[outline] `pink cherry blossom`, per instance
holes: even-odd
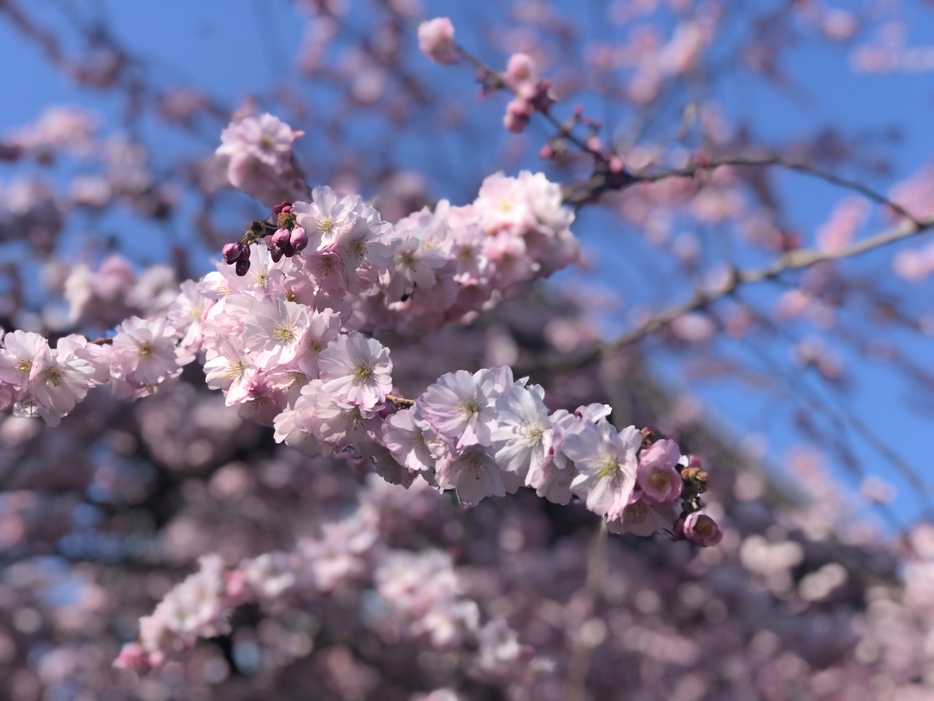
[[[683,485],[678,467],[681,456],[680,450],[674,441],[663,439],[655,442],[640,455],[637,473],[637,483],[641,491],[641,497],[651,504],[664,504],[676,501],[681,494]]]
[[[323,389],[333,395],[337,400],[369,410],[383,403],[392,388],[392,363],[389,357],[389,350],[374,339],[369,339],[358,333],[354,332],[336,337],[318,356],[319,377],[324,382]]]
[[[432,60],[439,63],[452,65],[460,62],[460,55],[454,42],[454,28],[449,18],[445,17],[439,17],[420,24],[418,28],[419,49]]]
[[[584,499],[588,509],[611,520],[619,518],[628,504],[636,484],[636,474],[638,463],[637,455],[642,442],[642,435],[636,427],[631,426],[617,432],[611,424],[603,420],[596,424],[586,424],[583,431],[565,437],[562,446],[563,452],[572,460],[578,473],[571,485],[572,491]]]

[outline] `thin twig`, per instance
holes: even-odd
[[[804,381],[806,375],[793,373],[787,374],[756,344],[747,340],[750,350],[763,362],[769,365],[773,373],[782,377],[786,392],[794,399],[808,406],[817,414],[823,413],[835,424],[837,436],[846,442],[848,451],[853,459],[853,465],[859,477],[864,478],[868,475],[860,463],[849,439],[848,430],[856,433],[883,457],[890,462],[912,488],[919,507],[926,517],[930,517],[934,509],[928,488],[923,479],[913,467],[873,431],[848,407],[832,403],[822,397]],[[743,305],[756,317],[757,321],[767,327],[774,333],[782,336],[793,345],[799,341],[790,331],[777,324],[744,300]],[[900,522],[888,505],[876,502],[872,505],[896,531],[904,532],[906,526]],[[819,373],[814,374],[825,382],[829,382],[826,377]]]
[[[731,294],[741,286],[776,278],[785,272],[807,268],[819,263],[857,256],[870,251],[911,237],[927,231],[934,227],[934,218],[919,220],[915,219],[882,233],[844,247],[825,250],[803,249],[789,251],[783,254],[770,266],[758,269],[736,270],[720,285],[710,289],[698,290],[692,298],[681,304],[671,307],[652,317],[634,329],[618,337],[612,345],[619,347],[635,342],[686,313],[702,308],[719,299]]]
[[[710,171],[723,166],[762,166],[773,165],[782,167],[814,177],[835,185],[854,191],[879,204],[887,207],[918,226],[922,223],[902,206],[880,193],[857,181],[843,177],[808,164],[790,160],[778,154],[770,152],[763,153],[735,155],[695,162],[683,168],[659,172],[651,174],[631,173],[633,184],[656,182],[674,177],[692,177],[701,172]]]

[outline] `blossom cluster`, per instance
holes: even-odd
[[[541,175],[522,172],[517,179],[497,174],[486,179],[475,202],[459,208],[442,201],[434,212],[424,210],[391,225],[357,196],[342,196],[326,186],[313,189],[310,200],[277,207],[280,226],[261,225],[273,234],[265,240],[228,245],[224,255],[237,269],[223,265],[199,282],[185,282],[173,303],[167,300],[161,268],[156,281],[135,281],[126,263],[112,258],[97,274],[79,265],[64,284],[75,322],[119,296],[126,309],[168,310],[149,319],[133,317],[119,325],[114,336],[94,345],[78,335],[53,352],[39,335],[9,337],[1,360],[7,368],[0,386],[7,407],[16,404],[18,414],[39,414],[54,424],[80,401],[91,386],[110,380],[115,395],[130,398],[151,393],[161,383],[177,377],[181,367],[202,351],[206,356],[205,369],[210,386],[226,390],[228,405],[248,404],[265,424],[297,400],[300,389],[313,381],[344,387],[333,396],[340,401],[357,401],[365,413],[376,411],[391,386],[386,377],[368,374],[381,370],[389,353],[359,333],[388,329],[409,334],[434,330],[495,305],[515,284],[545,276],[577,259],[577,243],[569,229],[574,214],[561,205],[560,189]],[[280,134],[279,146],[290,142],[265,117],[244,133],[265,130]],[[156,293],[160,303],[135,304],[135,289]],[[46,370],[60,355],[63,369]],[[383,356],[369,371],[359,364],[376,363],[373,353]],[[79,346],[81,358],[73,354],[68,343]],[[239,157],[259,158],[246,148]],[[323,353],[323,369],[319,375],[318,356]],[[77,361],[94,363],[94,371]]]
[[[502,618],[485,621],[477,603],[465,595],[459,574],[450,556],[439,550],[410,551],[385,547],[379,536],[385,507],[377,504],[385,495],[376,483],[369,484],[357,509],[343,520],[325,524],[319,537],[302,538],[293,551],[274,551],[241,560],[235,567],[226,567],[220,555],[206,555],[199,559],[199,570],[168,591],[151,614],[140,619],[138,640],[124,645],[114,666],[146,672],[191,649],[197,639],[231,634],[230,615],[235,607],[251,602],[265,608],[286,602],[304,607],[339,590],[360,589],[372,591],[378,598],[370,617],[371,627],[397,630],[433,649],[464,654],[475,675],[513,677],[515,663],[527,664],[535,657],[530,647],[519,643],[517,633]]]
[[[484,309],[521,282],[546,275],[576,259],[577,244],[569,228],[574,215],[561,204],[560,189],[541,175],[522,172],[517,179],[498,174],[486,178],[474,203],[459,208],[442,201],[434,211],[422,210],[391,226],[357,196],[342,196],[326,186],[313,189],[310,200],[276,205],[274,225],[256,221],[241,241],[224,247],[225,262],[197,283],[187,282],[166,313],[149,320],[133,317],[120,324],[109,343],[92,344],[77,336],[61,340],[54,352],[38,334],[10,333],[0,354],[0,378],[7,405],[56,423],[95,385],[109,380],[115,397],[136,398],[151,393],[201,353],[208,387],[224,391],[226,404],[274,428],[276,440],[312,454],[348,451],[370,462],[389,481],[408,485],[419,474],[442,490],[455,490],[460,501],[471,504],[527,486],[554,503],[567,504],[574,495],[608,521],[610,530],[648,535],[665,529],[705,546],[717,543],[720,529],[691,503],[696,493],[682,498],[682,469],[698,471],[670,440],[653,442],[632,426],[618,432],[606,419],[611,409],[603,404],[549,414],[542,388],[514,378],[510,367],[447,373],[414,402],[394,398],[390,350],[364,332],[388,328],[398,332],[436,328]],[[230,156],[232,170],[243,160],[281,167],[296,135],[270,115],[244,118],[227,130],[219,153]],[[234,134],[255,136],[261,146],[232,148]],[[675,505],[681,499],[686,506],[680,517]]]
[[[40,416],[53,427],[84,398],[91,387],[109,382],[114,395],[120,398],[133,399],[151,394],[157,386],[177,376],[184,364],[194,359],[177,345],[177,334],[164,318],[148,321],[133,316],[118,326],[111,343],[107,345],[92,344],[80,334],[60,338],[53,349],[42,335],[31,332],[14,331],[5,335],[0,353],[0,406],[5,409],[12,407],[16,416]]]
[[[247,114],[238,115],[221,134],[222,145],[216,151],[219,166],[225,171],[230,184],[271,207],[280,200],[300,197],[307,192],[307,187],[297,171],[292,155],[294,142],[304,134],[300,131],[295,131],[282,121],[267,113],[259,116]]]
[[[465,371],[445,374],[416,400],[413,407],[396,411],[382,425],[382,443],[400,465],[427,478],[442,490],[454,489],[462,502],[477,503],[487,496],[502,496],[526,485],[553,503],[568,504],[575,495],[593,512],[606,518],[610,531],[648,536],[664,529],[701,545],[716,545],[722,535],[714,522],[691,505],[697,479],[706,480],[706,475],[670,440],[653,441],[651,434],[631,426],[619,431],[607,420],[611,407],[600,404],[582,406],[573,413],[561,410],[549,414],[544,402],[544,390],[538,385],[528,385],[527,378],[515,381],[509,366],[469,373]],[[687,481],[692,497],[681,494]],[[675,507],[680,501],[685,506],[683,515]]]
[[[507,105],[503,122],[505,129],[520,134],[528,124],[533,114],[537,111],[546,112],[555,101],[552,92],[552,81],[539,79],[533,59],[527,54],[518,53],[511,56],[501,77],[507,88],[514,94],[514,98]]]
[[[536,111],[545,112],[555,101],[552,91],[553,81],[542,80],[538,77],[532,57],[524,53],[516,53],[511,56],[502,75],[487,75],[486,70],[481,71],[487,89],[507,88],[514,96],[507,106],[503,124],[507,130],[518,133],[523,131]],[[454,28],[449,18],[439,17],[422,23],[418,29],[419,49],[430,59],[438,63],[453,65],[460,62],[462,51],[454,39]]]
[[[720,527],[699,508],[707,474],[671,440],[659,440],[632,425],[619,431],[607,420],[610,406],[599,404],[549,412],[543,389],[504,366],[444,374],[413,401],[396,396],[391,351],[372,335],[383,330],[412,335],[469,319],[513,292],[518,284],[546,276],[576,260],[578,248],[570,229],[574,214],[562,204],[560,188],[541,175],[523,172],[515,178],[496,173],[485,180],[474,202],[460,208],[445,201],[391,224],[358,196],[342,195],[325,186],[275,206],[271,222],[255,222],[241,241],[227,246],[216,271],[186,284],[164,311],[124,320],[110,337],[93,343],[78,335],[60,339],[53,350],[42,336],[18,331],[7,334],[0,352],[0,400],[19,414],[38,414],[54,426],[95,386],[109,381],[114,397],[136,400],[178,377],[184,365],[201,358],[209,388],[222,390],[226,405],[275,429],[275,440],[311,454],[338,454],[368,466],[389,482],[454,492],[468,506],[527,487],[554,503],[567,504],[575,497],[606,521],[609,531],[647,536],[660,531],[704,547],[719,543]],[[231,570],[217,557],[204,558],[200,572],[181,583],[140,625],[140,640],[124,649],[117,664],[140,670],[158,665],[197,639],[230,633],[229,611],[242,604],[323,595],[358,577],[370,576],[390,619],[439,648],[461,646],[475,655],[475,669],[494,676],[532,657],[510,628],[497,620],[481,626],[477,605],[460,597],[450,559],[438,550],[420,554],[379,548],[364,508],[357,518],[326,529],[322,538],[301,541],[296,552],[278,551],[243,560]],[[226,131],[219,155],[227,160],[228,176],[262,199],[279,195],[291,174],[291,147],[298,134],[269,115],[241,118]],[[108,294],[107,276],[84,271],[67,285],[76,318]],[[110,265],[117,288],[130,289],[131,279],[117,262]],[[438,591],[427,601],[411,594],[428,580]]]
[[[390,329],[407,334],[435,331],[446,323],[460,320],[492,306],[516,284],[547,276],[578,260],[579,245],[570,230],[574,212],[562,205],[560,187],[541,175],[523,171],[515,178],[498,173],[486,178],[474,203],[458,207],[443,199],[433,211],[422,209],[391,225],[357,196],[341,195],[326,186],[313,189],[310,201],[285,202],[276,206],[276,225],[256,221],[240,241],[224,247],[225,261],[235,266],[237,275],[245,276],[252,265],[263,272],[272,264],[280,265],[286,283],[302,289],[286,291],[293,299],[318,308],[328,307],[339,312],[346,323],[352,315],[355,329],[374,331]],[[267,247],[250,245],[260,239],[268,241]],[[281,291],[283,285],[274,279],[271,284]]]

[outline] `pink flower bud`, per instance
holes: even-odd
[[[700,512],[693,512],[685,517],[682,524],[676,525],[676,534],[702,547],[710,547],[718,545],[722,538],[722,531],[716,522],[709,516]]]
[[[509,85],[516,89],[524,83],[535,81],[535,72],[534,63],[530,56],[519,53],[511,56],[508,62],[504,77]]]
[[[283,248],[289,245],[291,237],[291,231],[284,228],[280,228],[275,232],[271,238],[272,245]]]
[[[124,644],[118,656],[113,663],[114,667],[120,669],[129,669],[139,673],[143,673],[149,670],[150,666],[147,653],[138,642]]]
[[[507,106],[504,118],[504,128],[515,133],[521,133],[530,121],[531,116],[534,112],[534,107],[528,100],[517,97],[510,102]]]
[[[241,256],[242,250],[243,248],[239,242],[234,243],[229,243],[224,246],[222,251],[224,259],[228,264],[232,264],[238,260]]]
[[[419,48],[427,57],[436,62],[451,65],[458,63],[460,59],[460,54],[454,41],[454,29],[449,17],[440,17],[421,23],[418,30]]]
[[[284,255],[289,258],[295,253],[291,243],[292,232],[286,228],[279,228],[271,238],[271,250],[273,259],[276,263]]]
[[[304,228],[297,226],[291,230],[290,243],[295,252],[299,252],[307,246],[308,242],[308,237]]]

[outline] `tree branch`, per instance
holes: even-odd
[[[887,207],[918,226],[922,223],[902,206],[880,193],[857,181],[845,178],[805,163],[789,160],[779,154],[768,152],[737,155],[697,162],[683,168],[647,175],[639,173],[631,174],[632,184],[657,182],[672,177],[693,177],[699,172],[711,171],[722,166],[760,166],[775,165],[808,175],[855,192],[879,204]]]
[[[579,206],[607,192],[623,190],[640,183],[653,183],[676,177],[691,178],[702,172],[710,172],[722,166],[764,166],[775,165],[799,172],[860,194],[876,203],[886,207],[919,226],[921,222],[901,205],[875,190],[857,181],[837,175],[808,164],[791,160],[772,152],[751,153],[697,161],[682,168],[662,171],[649,174],[624,170],[619,173],[596,172],[585,182],[565,187],[564,203]]]
[[[854,257],[870,251],[914,236],[934,228],[934,218],[918,220],[913,217],[910,221],[877,235],[841,248],[824,250],[800,249],[786,252],[768,267],[748,270],[735,270],[724,283],[714,288],[696,291],[692,298],[681,304],[669,308],[645,321],[641,325],[617,338],[613,345],[618,348],[636,341],[686,313],[702,308],[714,301],[731,294],[740,286],[776,278],[784,272],[806,268],[822,262]]]

